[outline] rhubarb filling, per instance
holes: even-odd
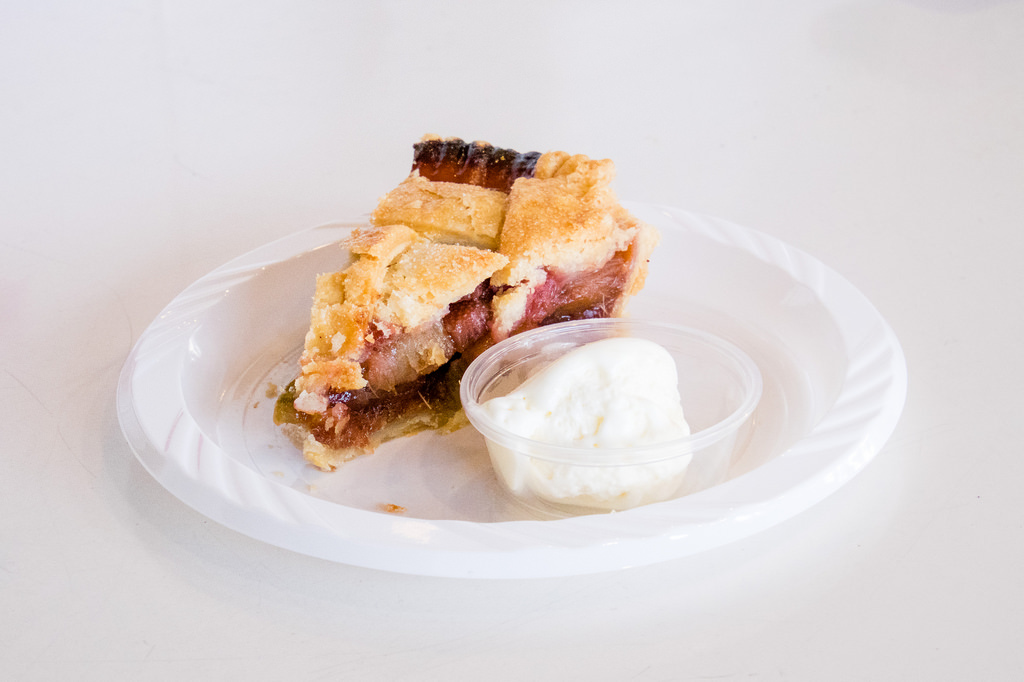
[[[408,425],[412,416],[421,417],[421,424],[417,429],[442,427],[459,409],[458,383],[465,367],[456,357],[439,369],[398,386],[391,391],[378,393],[369,387],[352,391],[332,392],[328,394],[328,411],[323,414],[308,414],[294,408],[297,392],[292,382],[279,399],[275,411],[275,420],[278,424],[287,423],[303,425],[321,443],[327,447],[364,450],[374,446],[374,436],[389,426],[397,424]]]
[[[623,293],[630,271],[630,247],[614,254],[604,266],[593,272],[575,273],[568,275],[546,270],[546,278],[530,296],[524,316],[512,333],[518,333],[541,326],[575,320],[611,317]]]

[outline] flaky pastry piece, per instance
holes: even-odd
[[[376,225],[403,224],[411,227],[421,234],[436,241],[465,244],[487,249],[496,249],[505,215],[507,194],[501,191],[463,183],[429,180],[414,170],[406,180],[382,198],[371,215],[371,222]]]
[[[660,237],[654,228],[636,219],[620,205],[610,185],[615,173],[612,160],[594,160],[582,155],[571,156],[563,151],[543,154],[537,162],[534,177],[517,179],[510,193],[498,251],[510,259],[508,264],[491,278],[492,286],[505,289],[492,300],[495,317],[494,337],[498,339],[539,326],[566,320],[621,316],[628,298],[642,289],[651,253]]]
[[[427,428],[440,427],[457,412],[457,376],[453,387],[444,370],[455,353],[465,350],[457,323],[487,277],[507,263],[507,258],[497,252],[461,245],[434,242],[403,225],[373,226],[355,231],[346,244],[355,258],[345,270],[318,276],[310,321],[300,361],[301,374],[278,403],[277,423],[292,424],[308,461],[323,470],[331,470],[355,456],[372,451],[383,441]]]

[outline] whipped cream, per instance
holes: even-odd
[[[675,363],[665,348],[644,339],[623,337],[606,339],[577,347],[535,374],[508,395],[486,401],[481,407],[493,422],[516,435],[536,441],[572,448],[569,456],[553,461],[518,452],[493,442],[489,443],[492,459],[500,475],[514,493],[529,491],[549,501],[607,509],[622,509],[669,497],[679,488],[693,454],[686,452],[667,451],[656,462],[637,460],[627,450],[612,461],[606,451],[665,443],[691,434],[681,406]]]

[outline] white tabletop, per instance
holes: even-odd
[[[172,679],[1011,680],[1024,678],[1022,440],[1024,187],[1024,4],[994,0],[722,2],[321,3],[129,2],[4,4],[0,11],[0,207],[0,426],[0,677],[7,679]],[[407,170],[412,142],[429,132],[542,151],[555,148],[615,159],[620,197],[712,214],[762,231],[819,258],[865,293],[895,330],[908,359],[909,391],[904,414],[888,444],[858,476],[820,503],[779,525],[721,548],[644,567],[579,576],[522,580],[466,580],[401,574],[328,562],[251,539],[199,514],[163,488],[138,462],[119,428],[114,399],[119,372],[135,341],[163,307],[191,282],[239,254],[306,227],[367,212]]]

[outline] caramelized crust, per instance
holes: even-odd
[[[512,149],[501,149],[482,141],[466,142],[459,138],[442,138],[432,135],[427,135],[414,145],[414,159],[412,169],[428,180],[470,184],[507,193],[518,178],[533,176],[534,167],[541,154],[537,152],[519,153]]]

